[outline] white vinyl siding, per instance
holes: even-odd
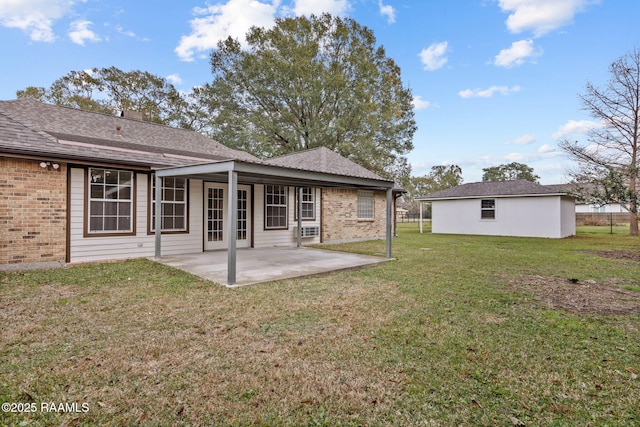
[[[136,201],[135,234],[120,236],[116,235],[84,237],[85,214],[88,209],[85,204],[85,170],[81,168],[71,168],[70,185],[70,262],[84,262],[154,256],[155,250],[155,236],[147,234],[148,226],[148,185],[136,185]],[[202,252],[203,247],[202,214],[203,210],[202,201],[202,180],[190,180],[189,191],[189,216],[190,226],[189,233],[162,235],[162,254],[166,255]],[[139,184],[148,182],[149,174],[137,172],[134,178]]]
[[[470,234],[533,237],[560,238],[575,234],[575,214],[573,210],[572,199],[559,196],[541,196],[517,197],[495,197],[496,220],[482,220],[478,211],[481,198],[447,200],[437,200],[432,202],[432,232],[436,234]]]

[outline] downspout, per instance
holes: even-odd
[[[392,255],[392,240],[393,236],[392,229],[392,220],[393,192],[393,188],[388,188],[386,192],[386,256],[389,260]]]
[[[156,212],[155,221],[155,259],[160,261],[161,257],[161,240],[162,212],[161,208],[162,188],[162,178],[155,172],[155,214]]]
[[[298,202],[296,207],[297,213],[297,246],[299,249],[302,245],[302,200],[303,188],[299,187],[297,191],[298,194],[297,201]]]

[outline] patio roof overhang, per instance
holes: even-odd
[[[362,188],[386,191],[386,258],[392,258],[392,232],[394,182],[382,179],[342,175],[271,165],[267,164],[235,160],[226,160],[216,162],[173,167],[155,168],[156,190],[155,198],[156,212],[161,212],[161,179],[167,177],[184,177],[194,179],[201,179],[205,181],[225,182],[229,185],[228,222],[228,236],[235,236],[237,232],[237,210],[233,207],[237,206],[237,184],[274,184],[301,187],[311,186],[324,187],[341,187]],[[227,258],[227,286],[233,286],[236,281],[236,239],[228,239]],[[161,215],[156,215],[155,234],[155,259],[161,259]],[[301,246],[302,233],[301,220],[301,202],[302,198],[300,194],[296,208],[299,212],[298,219],[298,246]]]

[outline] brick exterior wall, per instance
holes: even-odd
[[[358,193],[356,189],[323,188],[322,193],[322,203],[321,232],[322,242],[332,242],[377,239],[383,239],[386,235],[386,193],[378,190],[374,194],[374,221],[359,221],[357,215],[358,209]]]
[[[5,157],[0,157],[0,264],[43,263],[41,262],[64,261],[66,257],[67,197],[67,166],[61,162],[58,170],[50,170],[40,167],[40,161]]]

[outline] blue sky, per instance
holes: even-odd
[[[533,167],[544,185],[565,182],[572,163],[556,146],[561,138],[583,140],[586,129],[599,125],[582,110],[578,95],[583,93],[587,80],[601,87],[607,82],[609,64],[640,43],[640,2],[636,0],[213,0],[150,1],[96,0],[0,0],[0,76],[0,99],[15,99],[15,91],[30,86],[49,87],[54,80],[72,71],[114,66],[126,71],[140,70],[163,76],[183,92],[212,79],[207,56],[218,40],[229,35],[241,38],[251,25],[271,26],[276,17],[328,12],[353,19],[373,30],[379,43],[401,68],[404,83],[412,89],[418,131],[414,138],[415,149],[408,155],[414,176],[423,176],[435,165],[454,164],[461,166],[465,183],[481,180],[483,168],[516,161]]]

